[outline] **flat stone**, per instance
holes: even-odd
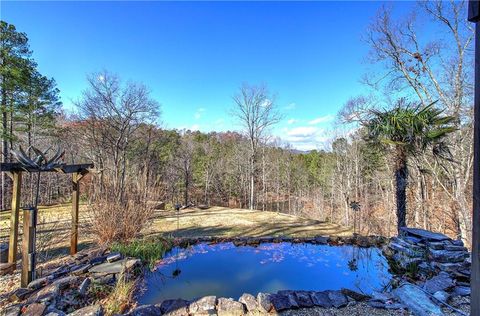
[[[348,289],[345,288],[340,291],[343,293],[343,294],[355,300],[356,301],[364,301],[370,299],[371,297],[355,291]]]
[[[464,246],[464,244],[462,240],[451,240],[451,243],[454,245],[460,246]]]
[[[45,304],[37,303],[33,303],[28,306],[22,315],[23,316],[42,316],[46,308],[46,306]]]
[[[431,249],[437,250],[441,250],[445,249],[445,245],[444,242],[430,242],[426,245]]]
[[[471,288],[466,286],[456,286],[453,291],[453,294],[459,296],[470,296],[471,292]]]
[[[432,294],[439,291],[443,291],[447,290],[451,288],[455,285],[454,280],[446,273],[440,273],[440,274],[426,281],[424,285],[424,288],[427,292]]]
[[[112,262],[108,262],[94,266],[89,269],[89,272],[96,274],[114,274],[121,273],[126,266],[126,264],[129,259],[123,259],[118,261]]]
[[[52,285],[56,285],[61,289],[63,289],[67,287],[76,283],[79,278],[78,276],[66,276],[68,277],[64,277],[53,282]]]
[[[74,271],[73,269],[70,273],[73,275],[80,275],[86,273],[92,266],[89,264],[79,265]]]
[[[438,305],[434,304],[426,294],[420,289],[412,284],[407,283],[393,290],[393,295],[411,311],[414,315],[419,316],[439,316],[444,315],[442,311]]]
[[[155,305],[142,305],[137,307],[124,315],[127,316],[156,316],[161,315],[161,310],[159,306]]]
[[[450,272],[456,271],[463,268],[464,266],[463,264],[459,262],[455,263],[448,263],[432,262],[432,265],[437,268],[441,270],[441,271]]]
[[[299,305],[296,299],[295,291],[291,290],[281,290],[276,293],[282,296],[286,296],[288,299],[290,306],[289,308],[298,308],[299,306]]]
[[[17,288],[9,297],[9,301],[13,302],[20,301],[24,300],[25,299],[30,295],[34,292],[33,291],[32,289],[22,288]]]
[[[108,255],[107,258],[106,257],[107,262],[113,262],[117,261],[121,259],[121,254],[119,253],[115,253]]]
[[[0,310],[0,316],[18,316],[20,313],[23,305],[19,304],[14,304],[16,305],[11,305]]]
[[[45,316],[49,315],[52,316],[66,316],[66,313],[54,307],[52,303],[49,307],[48,305],[46,312],[45,310],[46,315]]]
[[[348,304],[348,300],[346,296],[340,291],[327,291],[328,296],[331,301],[333,306],[337,308],[345,306]]]
[[[216,302],[217,300],[216,296],[206,296],[199,299],[195,300],[192,301],[189,306],[189,312],[198,315],[208,315],[212,314],[210,313],[215,311]]]
[[[295,301],[295,303],[293,303],[292,299],[293,295],[286,295],[280,294],[276,293],[278,294],[273,294],[270,296],[270,300],[273,307],[276,312],[278,312],[294,308],[298,308],[298,306]]]
[[[296,291],[294,292],[296,299],[296,301],[299,307],[304,308],[313,307],[314,305],[309,292],[307,291]]]
[[[108,256],[97,256],[99,257],[95,257],[89,260],[89,264],[92,265],[97,265],[102,263],[106,261],[107,257]]]
[[[328,245],[328,237],[320,236],[316,236],[314,240],[316,244],[327,245]]]
[[[55,284],[50,284],[38,291],[35,296],[33,296],[35,301],[46,302],[48,302],[54,300],[58,295],[60,291],[60,289],[59,285]]]
[[[465,260],[469,253],[456,251],[438,250],[430,250],[429,255],[429,257],[431,260],[443,263],[452,263],[461,262]]]
[[[441,302],[442,302],[446,303],[451,295],[444,291],[438,291],[433,294],[433,297]]]
[[[415,228],[401,227],[400,230],[408,235],[412,235],[424,239],[434,241],[439,241],[450,240],[450,238],[443,234],[439,233],[431,232],[423,229]]]
[[[169,299],[171,300],[166,300],[161,303],[160,307],[161,311],[163,314],[161,315],[176,316],[181,316],[188,315],[188,301],[181,299]]]
[[[445,250],[452,251],[461,251],[466,252],[469,250],[463,246],[451,245],[445,245]]]
[[[70,316],[103,316],[104,313],[101,305],[90,305],[92,306],[87,306],[83,308],[77,310],[73,312],[68,314]]]
[[[270,299],[271,298],[271,294],[267,293],[263,293],[259,292],[257,296],[257,300],[259,307],[260,311],[269,313],[272,310],[273,306]]]
[[[27,288],[35,290],[40,288],[44,286],[48,282],[48,278],[46,277],[41,277],[43,278],[39,278],[32,281],[28,284]]]
[[[241,316],[245,315],[245,308],[243,304],[234,300],[230,298],[219,298],[218,301],[217,310],[218,316]]]
[[[5,275],[13,273],[15,270],[16,264],[12,263],[0,263],[0,276],[3,275]]]
[[[239,299],[239,302],[243,303],[246,307],[247,311],[252,312],[258,311],[258,305],[256,300],[254,296],[248,293],[244,293]]]
[[[333,304],[327,292],[325,291],[321,291],[323,292],[315,292],[311,293],[312,302],[313,302],[315,306],[323,307],[324,308],[328,308],[333,307]]]
[[[96,282],[100,284],[111,284],[115,282],[116,280],[115,275],[111,274],[109,275],[103,275],[95,276],[94,278],[95,282]]]
[[[381,292],[373,291],[372,294],[372,300],[375,300],[384,302],[391,301],[393,298],[392,294],[389,292]]]
[[[79,287],[79,292],[82,296],[86,294],[89,287],[91,283],[91,279],[89,278],[85,278],[87,279],[84,279]]]

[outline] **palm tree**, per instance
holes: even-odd
[[[426,106],[414,106],[407,104],[402,99],[393,109],[381,111],[377,110],[371,110],[369,119],[363,124],[366,128],[367,133],[366,137],[367,141],[381,146],[385,149],[390,150],[393,154],[395,164],[394,169],[396,185],[397,223],[398,232],[400,233],[400,228],[406,226],[406,191],[408,180],[408,162],[409,158],[414,156],[431,150],[434,157],[438,157],[451,160],[448,149],[448,147],[444,141],[445,136],[456,129],[451,124],[455,119],[455,117],[443,115],[443,111],[435,107],[435,102]]]

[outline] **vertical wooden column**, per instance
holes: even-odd
[[[21,281],[21,285],[24,289],[31,281],[35,279],[36,254],[35,249],[35,240],[37,216],[37,211],[35,207],[24,210],[23,215],[23,225],[22,248],[22,264]]]
[[[80,187],[79,181],[80,183],[81,175],[80,173],[72,173],[72,209],[71,214],[72,218],[71,229],[71,237],[70,254],[73,255],[77,253],[78,241],[78,231],[79,209]]]
[[[13,186],[11,208],[10,225],[9,248],[8,259],[8,263],[15,264],[17,259],[18,239],[19,214],[20,206],[21,200],[20,202],[21,193],[22,175],[21,171],[13,171],[12,174]]]

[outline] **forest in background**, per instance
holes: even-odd
[[[419,2],[414,13],[395,19],[391,7],[384,7],[374,16],[363,38],[371,48],[366,60],[373,70],[367,70],[362,80],[365,84],[365,94],[352,97],[338,113],[339,136],[332,140],[329,150],[298,151],[269,134],[270,128],[281,119],[272,95],[266,86],[243,85],[236,94],[233,90],[232,109],[244,129],[240,131],[203,133],[185,130],[165,130],[159,124],[160,104],[151,98],[148,84],[123,81],[119,75],[106,71],[88,74],[88,88],[76,102],[74,116],[63,111],[55,81],[41,74],[33,58],[27,35],[6,22],[1,22],[1,62],[2,162],[13,161],[11,149],[33,146],[44,149],[53,144],[61,146],[66,152],[65,163],[94,162],[95,170],[83,183],[85,201],[107,205],[113,210],[139,211],[127,205],[132,201],[165,201],[169,207],[177,203],[192,203],[275,211],[352,226],[363,234],[393,235],[397,232],[396,213],[395,155],[389,146],[373,146],[365,136],[365,123],[371,118],[372,110],[393,108],[399,104],[417,104],[423,107],[436,101],[435,106],[454,118],[455,131],[449,135],[445,144],[452,159],[433,159],[431,152],[418,153],[408,160],[407,225],[441,232],[463,239],[468,245],[471,234],[472,169],[473,159],[472,139],[473,73],[473,31],[466,21],[466,2]],[[72,183],[66,175],[51,173],[41,179],[41,205],[68,201]],[[11,189],[10,179],[2,173],[1,209],[9,209]],[[34,193],[32,177],[26,176],[23,183],[23,206],[30,202]],[[427,42],[420,32],[433,23],[443,31]]]

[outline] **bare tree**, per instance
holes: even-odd
[[[250,155],[249,159],[250,165],[249,175],[250,181],[250,189],[249,206],[250,210],[254,210],[255,198],[255,182],[256,160],[259,144],[267,131],[268,127],[272,126],[280,120],[280,115],[276,110],[273,96],[269,94],[267,87],[263,85],[256,86],[244,84],[233,98],[234,102],[234,107],[233,114],[239,121],[242,126],[250,144]]]

